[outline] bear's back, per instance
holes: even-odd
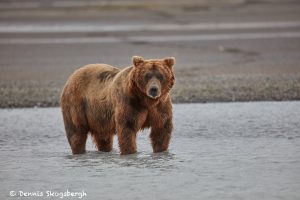
[[[120,70],[120,69],[114,67],[106,64],[90,64],[76,70],[69,78],[64,88],[62,95],[68,95],[84,96],[89,95],[86,93],[91,93],[91,94],[96,92],[100,89],[105,89],[105,87],[110,81]]]

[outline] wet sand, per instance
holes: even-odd
[[[273,0],[271,1],[223,1],[218,4],[207,1],[189,1],[183,4],[178,1],[171,6],[169,1],[157,1],[154,7],[142,1],[134,7],[130,0],[122,4],[119,0],[109,4],[88,6],[84,4],[60,1],[26,4],[27,8],[19,7],[17,3],[1,2],[0,7],[0,107],[39,107],[58,106],[60,92],[69,75],[78,67],[91,63],[107,63],[121,68],[131,65],[131,55],[140,55],[146,58],[160,58],[166,56],[174,56],[178,59],[175,68],[176,84],[172,92],[172,98],[174,103],[191,102],[211,102],[279,100],[300,100],[300,7],[297,1],[284,2]]]

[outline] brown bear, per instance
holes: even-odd
[[[97,148],[100,151],[108,152],[112,150],[113,144],[113,136],[117,133],[121,155],[136,153],[136,136],[138,131],[147,128],[151,128],[150,138],[154,152],[167,151],[173,126],[172,121],[172,105],[169,92],[173,85],[175,80],[173,70],[173,66],[175,62],[175,58],[155,59],[145,60],[141,57],[134,55],[132,59],[133,65],[122,70],[106,64],[91,64],[83,67],[75,71],[69,78],[63,89],[60,102],[63,116],[66,133],[73,154],[79,154],[84,153],[88,134],[90,133]]]

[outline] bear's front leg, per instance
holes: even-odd
[[[121,155],[131,154],[136,153],[136,135],[139,130],[140,130],[143,123],[145,121],[146,115],[144,112],[138,112],[137,110],[131,109],[124,109],[123,111],[117,112],[116,117],[116,127],[118,138],[119,145],[121,153]]]
[[[122,128],[121,125],[118,129],[117,127],[118,133],[118,138],[121,155],[131,154],[136,153],[136,133],[132,131],[127,128]]]
[[[172,119],[168,119],[167,121],[162,124],[154,124],[151,129],[150,137],[152,145],[153,151],[155,153],[162,152],[168,150],[169,143],[171,138],[172,129],[173,129]]]

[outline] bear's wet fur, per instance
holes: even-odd
[[[151,128],[150,137],[153,149],[153,152],[159,152],[166,151],[168,148],[173,127],[172,118],[172,105],[169,93],[175,82],[173,67],[175,63],[175,58],[155,59],[144,60],[141,56],[133,56],[132,60],[133,65],[122,70],[106,64],[91,64],[83,67],[75,71],[69,78],[63,89],[60,102],[65,126],[66,134],[73,154],[79,154],[84,153],[88,134],[90,133],[97,148],[100,151],[108,152],[112,150],[113,144],[113,136],[117,133],[121,155],[136,153],[136,136],[138,131],[147,128]]]

